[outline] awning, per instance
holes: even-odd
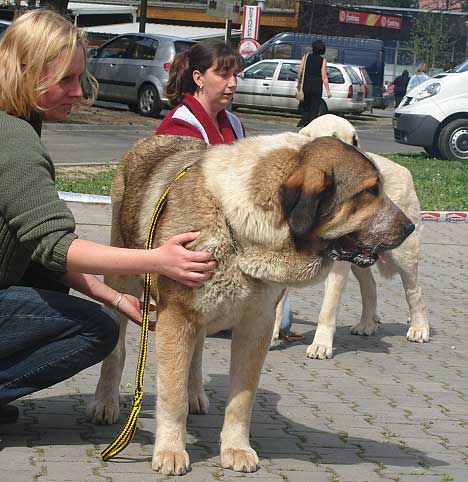
[[[225,33],[225,29],[221,28],[199,27],[146,23],[145,29],[147,33],[172,36],[189,39],[200,40],[210,38],[219,38],[224,39]],[[116,35],[139,32],[139,23],[127,23],[123,24],[117,24],[96,26],[84,27],[82,29],[90,33],[112,34]],[[232,30],[231,37],[240,37],[242,31],[238,30]]]

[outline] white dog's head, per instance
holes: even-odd
[[[336,137],[345,142],[355,146],[359,148],[359,139],[356,131],[352,124],[344,118],[331,114],[325,114],[315,119],[299,131],[299,134],[309,137],[313,139],[324,136],[331,136]]]

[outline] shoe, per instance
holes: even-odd
[[[6,424],[16,422],[19,416],[19,410],[16,406],[10,405],[2,405],[4,406],[0,406],[0,424]]]

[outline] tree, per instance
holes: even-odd
[[[441,68],[445,69],[448,64],[462,60],[465,52],[464,46],[466,37],[461,33],[461,28],[454,17],[446,14],[441,10],[435,10],[431,12],[421,13],[413,18],[410,36],[409,45],[415,55],[416,63],[425,62],[432,68]]]
[[[40,0],[40,6],[46,6],[50,7],[54,10],[62,14],[62,15],[66,15],[67,13],[69,0]]]

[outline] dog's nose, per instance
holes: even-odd
[[[415,225],[412,223],[406,223],[401,226],[401,233],[405,238],[409,236],[415,229]]]

